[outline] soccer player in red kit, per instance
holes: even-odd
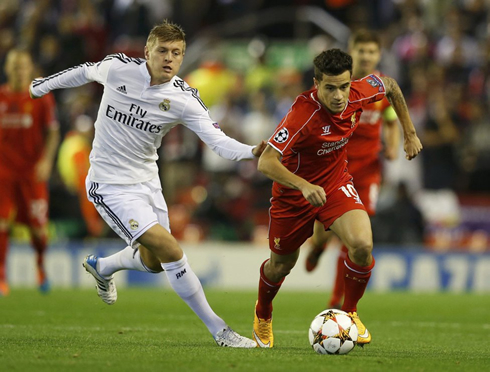
[[[357,191],[370,217],[375,216],[376,206],[381,178],[381,153],[388,160],[393,160],[397,157],[399,142],[399,133],[396,114],[386,98],[379,101],[366,105],[360,117],[359,124],[347,146],[348,170],[352,176]],[[353,59],[353,79],[357,79],[374,73],[380,75],[376,69],[381,57],[381,43],[377,32],[365,30],[359,30],[352,35],[349,42],[349,53]],[[337,239],[331,231],[325,231],[322,224],[317,221],[314,228],[314,233],[311,239],[311,248],[306,259],[306,269],[309,273],[315,269],[321,256],[327,245],[335,244]],[[347,254],[347,247],[342,244],[337,261],[337,271],[331,297],[327,308],[340,308],[343,295],[343,275],[344,261]],[[384,150],[382,146],[382,134],[384,138]]]
[[[30,54],[24,50],[14,49],[8,52],[4,68],[7,78],[7,84],[0,86],[0,245],[0,295],[6,296],[9,292],[6,274],[6,258],[8,246],[8,236],[10,224],[15,215],[16,221],[28,225],[32,245],[37,255],[37,272],[39,289],[44,292],[50,289],[44,266],[44,256],[47,246],[48,198],[47,182],[50,176],[59,140],[59,126],[55,113],[55,103],[52,95],[48,95],[39,100],[31,100],[29,93],[29,85],[33,77],[34,66]]]
[[[386,96],[395,110],[404,132],[404,147],[407,159],[412,159],[419,153],[422,147],[408,112],[407,106],[398,84],[391,78],[371,75],[352,82],[352,57],[339,49],[330,49],[319,54],[314,61],[314,89],[300,94],[269,140],[268,145],[259,160],[258,169],[274,181],[272,191],[270,214],[269,238],[270,258],[261,264],[258,297],[254,314],[253,336],[259,347],[272,347],[274,342],[272,328],[272,302],[284,280],[296,263],[301,245],[312,235],[315,220],[319,220],[325,228],[333,231],[349,249],[345,262],[345,299],[342,310],[350,313],[359,328],[358,344],[365,344],[371,342],[371,336],[357,314],[357,305],[364,292],[375,263],[372,254],[372,232],[369,218],[347,170],[346,145],[358,125],[361,112],[366,105],[381,100]]]

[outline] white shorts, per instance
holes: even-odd
[[[130,246],[136,249],[140,245],[136,240],[151,227],[158,223],[170,232],[168,213],[168,209],[162,191],[160,180],[158,176],[149,181],[137,184],[125,185],[118,185],[93,182],[86,178],[86,183],[87,197],[95,206],[98,212],[110,227]]]

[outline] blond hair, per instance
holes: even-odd
[[[147,47],[150,48],[158,41],[170,42],[179,41],[183,41],[183,51],[185,51],[186,45],[185,38],[185,34],[182,28],[178,25],[171,22],[165,19],[162,23],[155,26],[153,28],[150,32],[147,39]]]
[[[10,59],[18,56],[23,55],[27,56],[32,63],[32,56],[28,49],[20,47],[16,47],[9,50],[6,57],[6,61]]]

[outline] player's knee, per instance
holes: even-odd
[[[159,244],[157,244],[153,252],[158,259],[162,262],[173,262],[177,261],[181,259],[183,255],[183,251],[175,239],[175,241],[164,240]]]
[[[352,246],[351,255],[355,263],[364,266],[368,265],[372,252],[373,244],[371,239],[359,237],[353,242]]]
[[[183,255],[183,251],[175,238],[170,234],[161,228],[155,228],[144,233],[138,240],[138,242],[148,249],[161,263],[166,262],[172,262],[180,260]]]
[[[140,244],[139,250],[141,258],[145,266],[151,270],[155,272],[159,272],[163,271],[160,260],[149,250],[145,247],[141,245]]]

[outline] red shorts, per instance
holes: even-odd
[[[379,189],[381,181],[381,163],[379,158],[371,158],[373,159],[363,160],[359,159],[349,160],[348,167],[348,172],[352,175],[354,184],[359,195],[365,206],[367,213],[371,216],[375,215],[379,192]]]
[[[5,178],[0,178],[0,219],[8,219],[17,211],[15,220],[20,223],[33,227],[42,227],[48,222],[48,188],[46,182],[38,182],[31,179]]]
[[[294,253],[313,233],[313,228],[315,220],[319,220],[328,229],[334,222],[338,218],[349,211],[359,209],[366,210],[360,199],[351,181],[340,185],[340,186],[327,196],[327,202],[321,207],[314,207],[306,201],[302,195],[296,198],[273,198],[270,213],[269,238],[269,247],[275,254],[284,255]]]

